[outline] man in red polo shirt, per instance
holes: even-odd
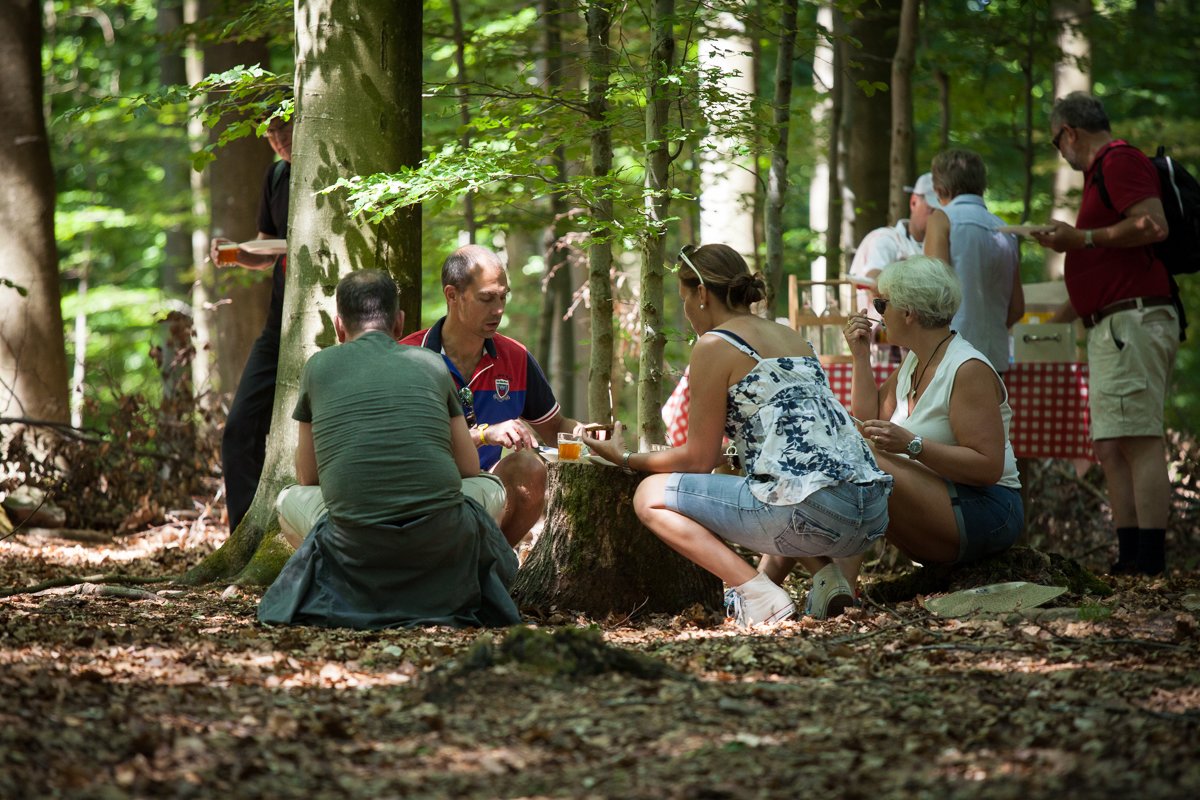
[[[409,335],[400,343],[425,347],[441,354],[462,398],[469,398],[468,419],[473,412],[476,424],[469,429],[479,450],[481,467],[492,472],[504,485],[506,500],[500,527],[509,543],[515,546],[540,517],[545,507],[546,473],[544,462],[531,451],[536,447],[533,430],[550,446],[557,446],[557,433],[574,431],[580,423],[564,416],[538,363],[522,344],[497,332],[510,294],[506,269],[497,255],[483,246],[467,245],[453,252],[443,264],[442,281],[448,314],[430,328]],[[501,460],[503,447],[514,451]]]
[[[1181,331],[1166,267],[1155,257],[1153,245],[1169,235],[1156,170],[1145,154],[1112,136],[1109,120],[1099,100],[1081,91],[1057,100],[1050,117],[1051,140],[1068,164],[1086,175],[1076,226],[1053,220],[1054,231],[1035,236],[1042,245],[1065,254],[1065,279],[1069,302],[1056,314],[1056,322],[1081,318],[1086,328],[1090,371],[1089,406],[1095,451],[1104,471],[1119,542],[1119,557],[1110,572],[1158,575],[1166,568],[1164,543],[1171,493],[1163,439],[1163,409]]]

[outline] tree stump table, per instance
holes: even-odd
[[[545,527],[514,581],[513,594],[521,605],[546,611],[553,606],[599,618],[610,614],[631,615],[637,612],[677,613],[697,602],[710,609],[721,608],[722,582],[667,547],[637,519],[632,502],[633,494],[644,475],[632,475],[612,467],[588,463],[557,463],[548,464],[548,496]]]

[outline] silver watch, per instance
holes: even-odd
[[[921,454],[923,450],[923,441],[921,436],[914,436],[912,440],[907,444],[905,449],[909,456],[915,458]]]

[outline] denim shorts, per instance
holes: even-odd
[[[818,490],[796,505],[770,505],[755,497],[746,477],[716,474],[673,473],[667,481],[665,493],[666,507],[695,521],[724,539],[760,553],[792,557],[816,556],[848,557],[862,552],[885,532],[889,521],[887,504],[891,489],[890,481],[867,484],[841,483]]]
[[[959,555],[956,563],[967,563],[1004,551],[1015,543],[1024,526],[1024,514],[1023,503],[1019,489],[999,486],[975,487],[946,481],[959,532]]]

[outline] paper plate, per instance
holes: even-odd
[[[287,253],[287,241],[284,239],[257,239],[240,243],[239,247],[248,253],[266,255],[282,255]]]
[[[998,227],[994,230],[998,232],[1018,235],[1023,236],[1028,236],[1034,233],[1047,233],[1054,230],[1054,226],[1049,225],[1045,225],[1023,224],[1025,225],[1007,225]]]
[[[1003,613],[1039,606],[1064,593],[1067,587],[1048,586],[1018,581],[982,586],[926,600],[924,604],[927,610],[939,616],[948,617],[958,617],[976,612]]]
[[[537,449],[537,453],[550,463],[554,463],[558,461],[558,452],[556,448],[545,446],[539,446]]]

